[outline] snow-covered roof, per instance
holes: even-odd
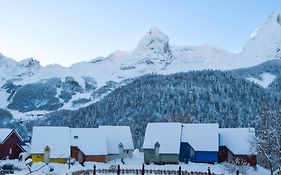
[[[49,127],[43,126],[41,127],[33,127],[32,141],[31,152],[33,154],[44,154],[44,149],[47,145],[50,149],[50,158],[68,158],[70,155],[70,128],[66,127]]]
[[[128,126],[99,126],[99,129],[104,133],[106,137],[106,141],[107,149],[108,154],[119,154],[119,144],[122,143],[124,147],[124,149],[134,149],[132,137],[130,127]]]
[[[234,154],[243,155],[247,155],[256,154],[256,151],[252,149],[251,143],[250,143],[254,136],[255,136],[255,132],[254,128],[222,128],[224,129],[219,129],[220,142],[220,146],[225,146]]]
[[[194,150],[197,151],[218,151],[219,147],[219,138],[218,133],[219,125],[215,123],[209,123],[207,124],[183,124],[182,135],[181,141],[189,143]]]
[[[0,131],[0,143],[2,143],[12,131],[12,129],[6,128],[1,128]]]
[[[180,123],[148,123],[147,125],[144,142],[143,149],[154,149],[156,141],[160,144],[159,153],[175,154],[179,154],[180,148],[180,143],[182,124]]]
[[[71,146],[76,146],[86,155],[105,155],[107,154],[106,145],[106,141],[104,133],[99,129],[97,128],[71,128]]]
[[[0,128],[0,143],[4,143],[2,142],[6,140],[4,139],[8,139],[7,138],[11,133],[12,132],[14,131],[15,133],[22,142],[23,140],[16,130],[7,128]]]

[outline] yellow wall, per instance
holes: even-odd
[[[44,154],[32,154],[32,160],[33,164],[35,162],[44,162]],[[49,162],[57,163],[61,163],[63,164],[67,162],[67,159],[65,158],[50,158]]]
[[[44,154],[32,154],[32,162],[44,162]]]

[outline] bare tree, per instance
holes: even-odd
[[[266,107],[263,107],[257,118],[256,123],[256,137],[253,142],[253,143],[256,148],[258,152],[258,157],[259,163],[270,170],[272,175],[275,170],[280,169],[281,163],[280,157],[281,155],[281,123],[280,125],[281,117],[281,111],[278,109],[270,109]]]

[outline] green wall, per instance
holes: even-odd
[[[160,154],[158,158],[156,158],[154,149],[144,149],[144,162],[147,163],[161,163],[159,164],[164,163],[179,163],[179,154]]]

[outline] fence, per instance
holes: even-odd
[[[82,170],[70,173],[72,174],[70,175],[96,175],[97,173],[102,174],[115,174],[119,175],[124,174],[130,174],[143,175],[148,174],[153,175],[151,174],[162,175],[219,175],[217,174],[205,172],[197,172],[189,171],[191,172],[186,171],[182,171],[180,165],[178,170],[149,170],[144,168],[144,165],[142,165],[142,169],[121,169],[119,164],[116,169],[96,169],[96,168],[95,164],[92,170]],[[221,175],[223,175],[222,173]]]

